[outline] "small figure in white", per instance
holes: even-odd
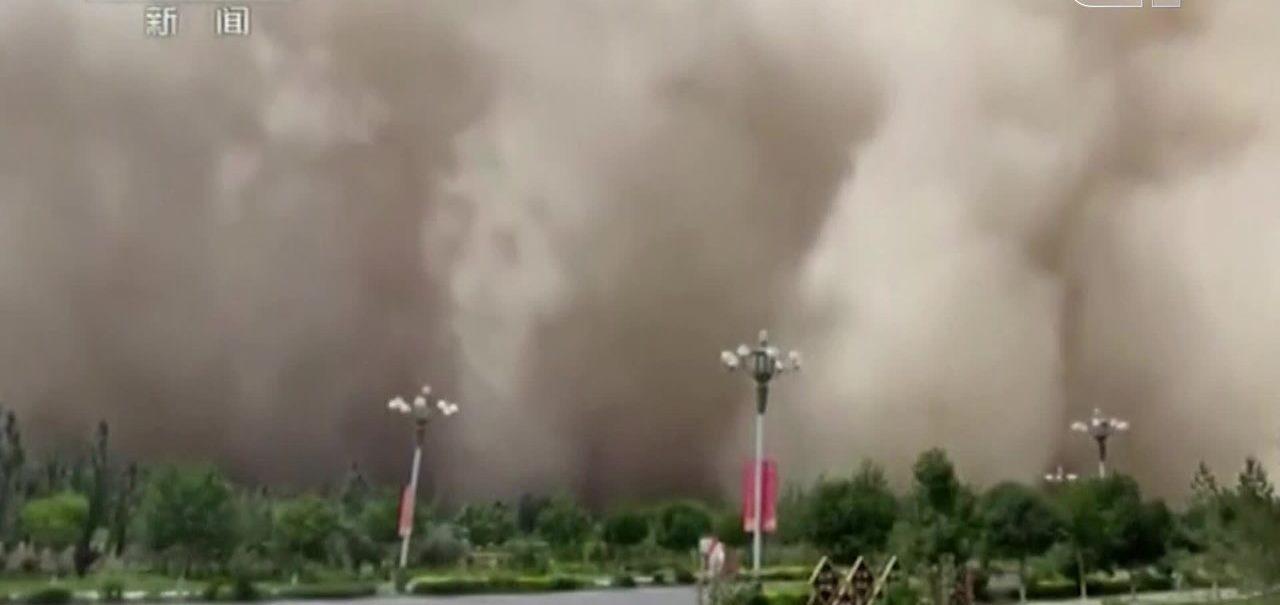
[[[147,6],[144,11],[144,29],[147,36],[152,37],[170,37],[176,35],[178,26],[178,9],[174,6]]]
[[[217,34],[223,36],[247,36],[250,32],[250,10],[248,6],[227,6],[216,9],[216,24]]]
[[[702,569],[698,579],[698,603],[705,603],[709,601],[717,586],[725,574],[726,560],[726,553],[723,543],[714,537],[709,536],[702,538],[699,542],[699,552]]]

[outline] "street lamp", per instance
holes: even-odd
[[[764,422],[770,382],[776,375],[799,370],[801,365],[800,354],[795,351],[789,351],[784,358],[779,349],[769,344],[766,330],[760,330],[757,346],[739,345],[735,351],[723,351],[720,355],[723,366],[730,371],[744,370],[756,385],[757,410],[755,428],[754,492],[754,523],[752,559],[753,573],[758,577],[761,565],[763,522],[763,486]]]
[[[1076,481],[1079,477],[1074,473],[1070,473],[1065,471],[1063,466],[1059,465],[1055,472],[1045,474],[1043,479],[1047,482],[1053,484],[1064,484]]]
[[[414,423],[415,445],[412,461],[412,467],[407,494],[402,494],[401,504],[408,510],[402,510],[402,519],[406,518],[410,520],[408,527],[401,528],[402,538],[399,566],[402,570],[406,567],[412,530],[413,505],[416,497],[423,445],[427,425],[437,413],[447,417],[458,413],[458,405],[432,395],[430,386],[423,385],[420,393],[410,402],[399,396],[390,400],[387,405],[388,409],[411,419]]]
[[[1086,421],[1077,421],[1070,426],[1073,431],[1084,433],[1093,438],[1098,445],[1099,457],[1099,476],[1105,479],[1107,472],[1106,464],[1107,456],[1107,440],[1116,433],[1128,431],[1129,425],[1127,421],[1111,417],[1105,417],[1099,408],[1095,408],[1090,419]]]

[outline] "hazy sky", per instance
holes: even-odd
[[[314,0],[257,6],[250,38],[217,38],[210,5],[185,5],[177,39],[146,39],[139,5],[56,0],[9,0],[0,5],[0,395],[44,448],[74,444],[100,417],[111,422],[122,454],[147,459],[217,459],[247,478],[307,482],[334,479],[354,459],[388,482],[404,474],[410,434],[383,404],[426,381],[465,407],[461,416],[433,427],[427,465],[435,487],[476,496],[568,487],[597,498],[731,490],[748,443],[751,390],[744,377],[721,373],[716,354],[765,328],[811,363],[776,386],[768,439],[789,479],[845,470],[870,455],[900,477],[920,449],[945,446],[970,480],[1032,479],[1059,462],[1089,470],[1090,445],[1064,427],[1096,406],[1132,420],[1135,429],[1115,444],[1115,464],[1166,495],[1182,490],[1200,458],[1227,472],[1252,452],[1279,463],[1280,213],[1273,180],[1280,153],[1280,89],[1267,58],[1280,56],[1280,4],[1192,3],[1182,9],[1087,10],[1068,0],[962,2],[842,0],[491,0],[456,2]]]

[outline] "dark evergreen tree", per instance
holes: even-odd
[[[79,539],[76,544],[74,555],[74,566],[77,575],[84,576],[88,569],[101,554],[92,549],[92,541],[96,530],[104,524],[108,502],[109,492],[108,443],[109,431],[106,421],[98,423],[93,445],[90,452],[90,462],[87,491],[89,504],[88,513]]]
[[[12,520],[21,505],[20,501],[23,493],[25,455],[16,416],[13,410],[8,410],[3,416],[3,427],[0,431],[0,539],[6,542],[10,541],[14,534],[15,525]]]
[[[111,521],[110,542],[112,549],[116,556],[122,556],[127,545],[129,520],[134,506],[138,482],[139,469],[136,463],[130,463],[123,475],[115,501],[115,510]]]

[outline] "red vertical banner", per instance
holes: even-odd
[[[415,499],[415,495],[410,487],[406,486],[403,490],[400,502],[398,533],[401,538],[409,537],[412,533],[414,517]]]
[[[763,491],[762,495],[763,505],[763,524],[765,533],[775,533],[777,528],[777,518],[776,509],[778,490],[778,472],[776,460],[766,459],[763,464]],[[753,463],[749,462],[744,465],[743,476],[743,490],[742,494],[743,504],[743,528],[746,533],[755,533],[755,485],[756,469]]]

